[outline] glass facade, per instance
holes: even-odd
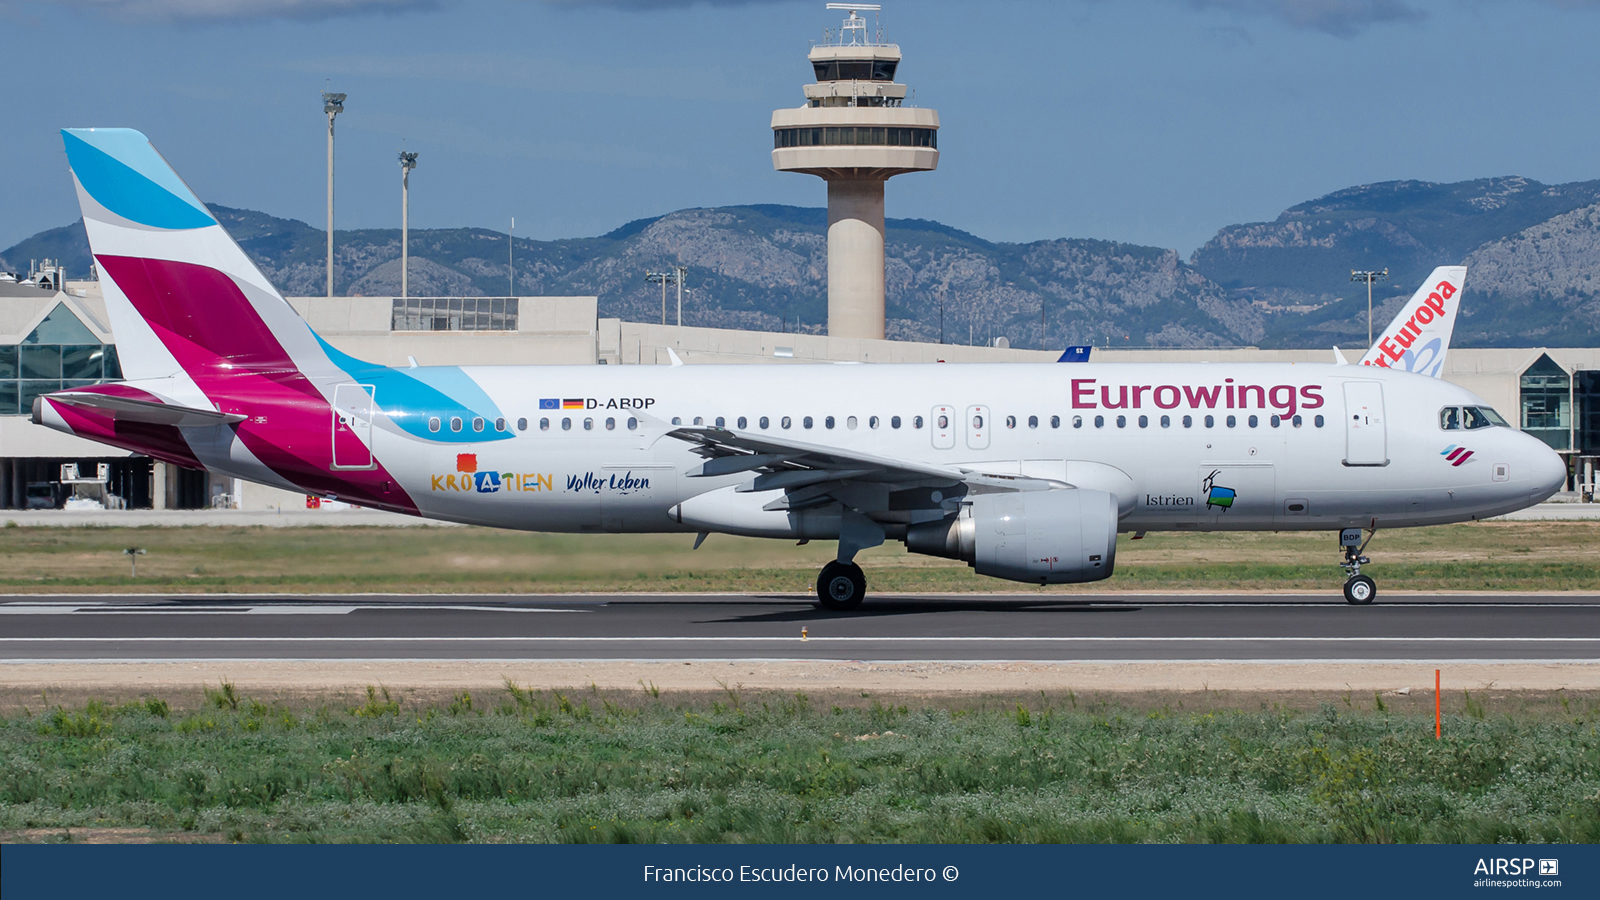
[[[1584,455],[1600,455],[1600,371],[1589,370],[1575,373],[1579,421],[1578,426],[1579,448]]]
[[[101,344],[91,331],[62,304],[58,304],[20,344],[0,346],[0,415],[30,415],[33,401],[39,395],[63,389],[119,380],[122,376],[114,344]]]
[[[1534,435],[1556,450],[1571,450],[1572,410],[1572,377],[1547,355],[1543,355],[1520,377],[1521,429],[1525,432]]]
[[[774,130],[775,149],[810,146],[893,146],[937,148],[937,133],[935,129],[919,128],[846,126],[842,127],[786,128]]]
[[[893,82],[898,64],[898,60],[827,60],[812,62],[817,82],[847,81],[852,80],[886,82]]]
[[[516,331],[518,327],[518,298],[491,298],[487,297],[421,298],[393,299],[392,331]]]

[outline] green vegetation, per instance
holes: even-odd
[[[470,528],[425,527],[403,528],[7,528],[0,550],[0,592],[178,591],[235,592],[654,592],[733,591],[811,593],[817,571],[835,553],[831,541],[798,547],[786,542],[713,536],[696,552],[689,535],[553,535]],[[909,555],[896,542],[861,555],[871,591],[954,592],[1011,592],[1295,590],[1336,591],[1342,579],[1332,533],[1151,534],[1141,541],[1122,535],[1114,578],[1087,585],[1043,589],[977,576],[961,562]],[[1485,523],[1381,532],[1368,550],[1376,561],[1368,569],[1384,590],[1600,590],[1600,523],[1580,522]],[[147,549],[133,578],[123,550],[132,545]]]
[[[415,703],[374,685],[361,705],[260,703],[225,683],[186,713],[158,699],[21,713],[0,723],[0,839],[40,839],[67,829],[123,829],[160,839],[216,838],[255,841],[790,842],[1593,842],[1600,839],[1600,703],[1593,697],[1448,697],[1444,741],[1434,740],[1431,697],[1343,698],[1307,710],[1264,704],[1252,712],[1225,709],[1226,697],[1185,695],[1114,703],[1072,695],[928,703],[745,695],[735,687],[714,698],[673,701],[647,689],[628,693],[531,691],[509,682],[492,696],[457,695],[451,703]]]

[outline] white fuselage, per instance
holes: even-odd
[[[464,369],[504,413],[511,438],[448,444],[421,441],[379,421],[372,433],[372,453],[396,477],[427,518],[541,531],[693,531],[669,517],[671,508],[702,493],[750,481],[749,473],[708,479],[688,476],[702,460],[683,442],[665,434],[676,424],[717,426],[886,458],[952,465],[987,474],[1020,475],[1109,491],[1119,498],[1121,530],[1299,530],[1428,525],[1484,518],[1532,505],[1561,487],[1566,469],[1558,456],[1538,440],[1509,427],[1442,430],[1439,411],[1446,406],[1487,405],[1468,391],[1437,379],[1377,368],[1310,364],[1041,364],[838,365],[621,367],[480,367]],[[582,400],[582,409],[540,409],[549,400]],[[1468,447],[1472,458],[1458,466],[1446,457],[1451,447]]]

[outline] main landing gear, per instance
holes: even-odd
[[[826,609],[837,611],[849,611],[860,606],[864,598],[866,585],[864,575],[860,567],[852,562],[846,563],[835,560],[823,567],[817,582],[817,594],[819,602]]]
[[[1370,605],[1377,595],[1375,583],[1373,579],[1360,573],[1361,566],[1371,561],[1361,553],[1377,531],[1375,526],[1365,540],[1362,539],[1362,530],[1358,528],[1343,529],[1340,534],[1340,543],[1344,551],[1344,561],[1339,565],[1346,570],[1348,576],[1343,589],[1344,597],[1350,605]]]

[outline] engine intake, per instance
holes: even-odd
[[[957,514],[940,521],[910,526],[905,541],[908,551],[963,560],[982,575],[1038,584],[1078,583],[1105,579],[1113,574],[1118,520],[1117,498],[1107,492],[1083,489],[976,495],[964,503]]]

